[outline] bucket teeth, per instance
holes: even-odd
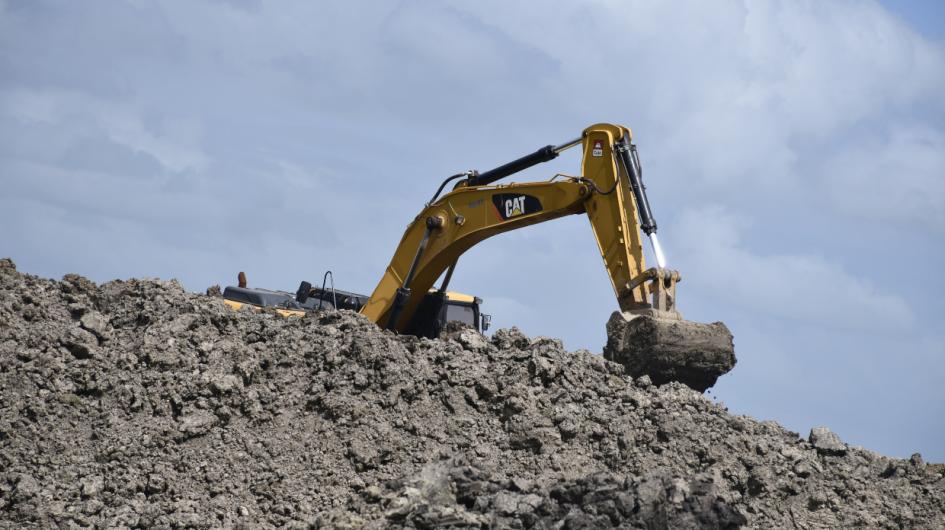
[[[604,349],[604,357],[625,367],[627,373],[634,377],[648,375],[655,384],[660,385],[676,380],[702,393],[713,386],[718,378],[732,369],[736,362],[732,334],[722,322],[707,324],[677,319],[656,318],[651,316],[631,315],[615,312],[608,321],[607,328],[608,342]]]

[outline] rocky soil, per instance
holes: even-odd
[[[497,331],[490,340],[470,330],[453,329],[440,341],[384,333],[360,315],[341,311],[287,320],[269,312],[230,312],[217,297],[188,294],[174,281],[147,280],[114,281],[98,286],[75,274],[56,281],[20,274],[8,259],[0,261],[0,527],[210,528],[215,527],[413,528],[454,527],[484,528],[717,527],[945,527],[945,471],[915,456],[903,461],[846,445],[827,429],[815,429],[806,439],[775,424],[732,415],[701,394],[675,382],[656,387],[648,377],[630,378],[621,366],[585,351],[566,352],[556,339],[526,337],[514,329]]]

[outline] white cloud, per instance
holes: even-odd
[[[822,182],[837,190],[855,182],[857,190],[886,186],[875,170],[852,176],[850,171],[823,170],[824,149],[851,135],[864,143],[891,130],[911,128],[917,112],[945,111],[945,48],[924,39],[873,2],[685,2],[681,5],[640,2],[561,4],[537,11],[528,5],[504,2],[482,2],[466,7],[485,27],[494,28],[547,56],[559,68],[548,88],[571,102],[549,111],[624,121],[634,129],[651,165],[669,186],[695,201],[706,193],[743,202],[749,197],[791,194],[797,202],[809,202]],[[899,173],[917,168],[919,176],[904,176],[911,193],[940,196],[939,186],[927,177],[930,168],[941,170],[941,161],[931,160],[923,166],[907,165]],[[849,197],[837,193],[823,206],[843,215],[849,212]]]
[[[106,105],[100,105],[97,110],[102,123],[111,139],[134,150],[148,153],[156,158],[171,171],[179,172],[186,170],[203,170],[209,162],[207,155],[203,153],[199,146],[202,135],[202,127],[198,120],[182,117],[170,117],[162,119],[159,124],[161,132],[152,131],[133,110],[126,108],[110,108]]]
[[[945,134],[927,125],[915,126],[898,126],[864,135],[862,141],[851,143],[827,155],[819,176],[830,199],[843,213],[859,218],[899,223],[937,232],[940,236],[945,230]]]
[[[754,312],[760,316],[775,317],[808,322],[827,327],[865,331],[906,329],[914,323],[914,316],[907,302],[900,296],[881,292],[869,281],[850,274],[834,260],[811,254],[760,254],[752,251],[750,245],[742,241],[739,227],[747,222],[716,206],[685,210],[672,230],[681,266],[685,276],[680,288],[692,286],[721,303]]]
[[[56,134],[64,148],[71,144],[91,135],[99,134],[135,152],[145,153],[155,158],[169,171],[202,170],[208,165],[209,158],[200,147],[203,134],[202,124],[197,119],[170,113],[160,118],[152,125],[146,124],[137,105],[132,102],[109,100],[84,93],[59,89],[33,89],[13,88],[0,91],[0,114],[24,127],[34,124],[54,125]]]

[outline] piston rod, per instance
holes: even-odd
[[[467,179],[467,186],[479,186],[486,185],[544,162],[552,160],[562,152],[581,143],[583,137],[578,138],[557,146],[549,145],[543,147],[530,154],[524,156],[488,171],[471,175]]]
[[[649,238],[658,264],[661,268],[665,266],[666,261],[656,233],[657,225],[651,211],[642,178],[642,169],[640,165],[635,146],[630,143],[629,137],[625,136],[615,144],[615,151],[626,172],[635,200],[640,220],[640,228]]]

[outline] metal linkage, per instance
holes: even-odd
[[[649,289],[652,296],[652,308],[659,311],[668,312],[676,312],[675,306],[676,298],[676,284],[681,281],[681,277],[678,271],[657,267],[648,269],[631,280],[627,285],[628,290],[632,290],[649,281],[650,282]]]
[[[331,289],[333,306],[336,311],[338,307],[334,284],[332,271],[328,270],[324,275],[322,284],[321,293],[325,293],[325,289],[326,281],[330,276],[331,279]],[[323,298],[320,295],[318,310],[321,310]]]
[[[421,258],[426,249],[431,232],[436,229],[441,228],[444,222],[443,218],[438,216],[432,216],[426,219],[426,229],[417,250],[402,286],[397,289],[393,306],[390,313],[386,328],[390,330],[396,329],[396,325],[402,311],[409,299],[411,293],[410,286]]]

